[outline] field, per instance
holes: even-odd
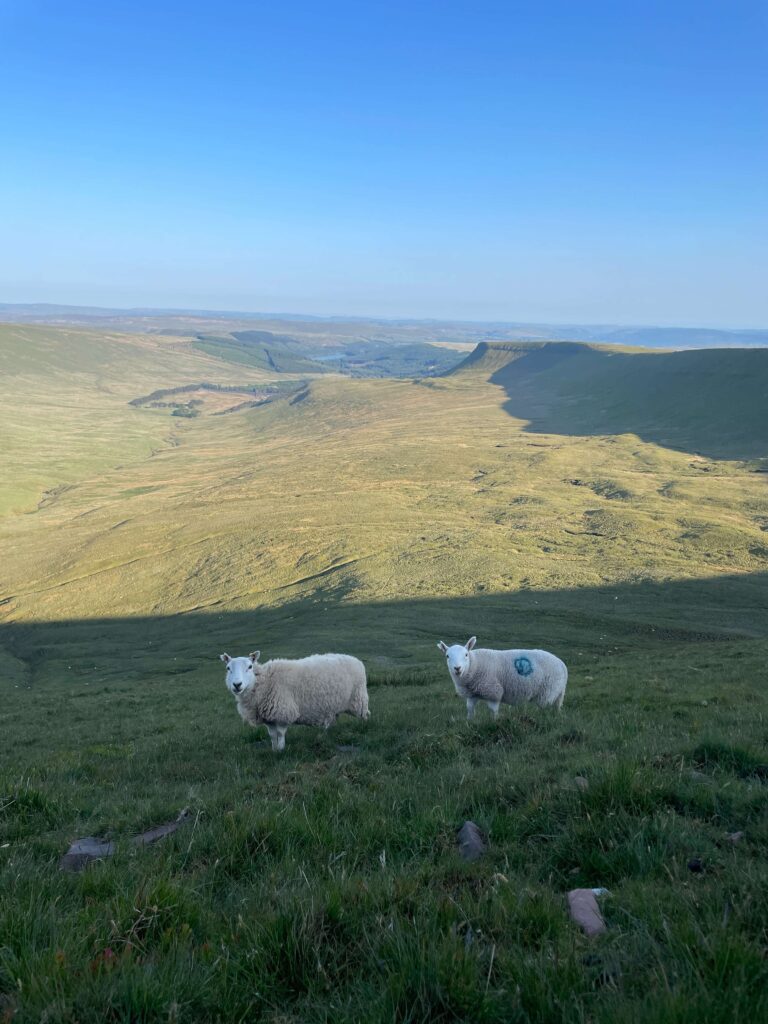
[[[3,696],[0,795],[0,1021],[524,1022],[755,1021],[768,1013],[768,616],[768,493],[766,489],[768,352],[650,353],[585,346],[490,346],[448,376],[417,381],[269,373],[198,349],[191,339],[24,326],[0,329],[4,497],[0,530],[0,681]],[[340,648],[366,660],[373,716],[367,724],[345,719],[327,733],[290,729],[285,754],[275,758],[260,732],[242,726],[224,686],[218,653],[242,654],[259,646],[266,657]],[[547,646],[568,661],[571,678],[563,712],[505,707],[497,724],[481,709],[470,727],[434,644],[475,634],[483,645]],[[279,380],[287,395],[221,416],[221,400],[190,419],[131,400],[191,384],[265,388]],[[568,918],[564,894],[575,886],[605,886],[606,935],[588,941]],[[71,840],[88,834],[116,839],[117,855],[77,876],[56,869]],[[185,806],[192,816],[174,836],[144,851],[129,846],[130,835],[173,817]],[[489,836],[488,854],[470,865],[459,859],[455,832],[469,817]]]

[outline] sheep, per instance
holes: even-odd
[[[473,719],[475,706],[478,701],[485,701],[495,720],[501,703],[515,704],[531,701],[541,706],[554,706],[559,710],[563,703],[568,675],[567,666],[553,654],[542,650],[498,650],[475,648],[476,639],[473,635],[465,645],[457,644],[449,647],[440,640],[436,646],[446,655],[447,665],[457,694],[466,700],[468,722]]]
[[[226,665],[226,685],[236,698],[238,711],[245,722],[253,726],[266,725],[270,736],[273,751],[284,751],[287,726],[295,724],[330,727],[341,713],[346,713],[362,719],[369,717],[365,667],[357,658],[341,654],[318,654],[298,660],[276,659],[259,664],[260,651],[254,651],[247,657],[231,657],[225,653],[219,656]]]

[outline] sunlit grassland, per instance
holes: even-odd
[[[167,388],[209,380],[221,384],[258,383],[271,378],[253,368],[238,368],[193,349],[190,339],[118,334],[110,335],[82,329],[59,329],[1,324],[0,329],[0,457],[0,515],[33,510],[46,493],[57,487],[69,486],[119,464],[146,459],[154,451],[175,443],[180,423],[157,411],[130,407],[130,400],[156,390],[160,379]]]
[[[768,725],[766,715],[768,493],[751,448],[742,459],[704,455],[718,439],[699,426],[701,444],[673,449],[636,432],[580,433],[549,391],[538,393],[538,419],[514,414],[535,389],[487,380],[500,366],[425,382],[318,378],[300,395],[229,415],[174,423],[167,410],[123,409],[135,395],[201,380],[240,383],[240,370],[202,365],[167,339],[148,340],[154,371],[139,353],[127,370],[106,369],[97,386],[79,365],[61,368],[61,385],[74,387],[82,421],[68,408],[56,432],[39,419],[40,436],[64,455],[79,437],[85,462],[37,511],[0,520],[0,685],[3,701],[0,753],[0,1015],[16,1021],[405,1021],[751,1022],[768,1012]],[[282,758],[242,724],[224,687],[218,652],[243,653],[256,647],[267,657],[341,648],[365,659],[371,679],[371,721],[342,720],[327,733],[290,729]],[[571,675],[563,713],[506,707],[495,725],[482,710],[469,727],[434,644],[474,634],[486,645],[549,646],[568,662]],[[606,886],[607,935],[591,943],[568,921],[564,893],[579,885]],[[56,861],[73,838],[90,834],[116,838],[118,856],[76,878],[56,872]],[[186,807],[192,821],[164,844],[142,852],[128,847],[128,836]],[[456,830],[469,817],[489,837],[489,854],[470,866],[457,857]],[[114,437],[90,432],[104,386],[116,421]],[[52,482],[52,462],[26,455],[27,469]],[[144,458],[136,437],[167,436]],[[44,388],[35,365],[26,362],[27,386]]]
[[[766,565],[768,500],[764,477],[742,463],[675,452],[631,435],[584,437],[530,433],[503,409],[504,391],[481,381],[355,381],[340,378],[313,380],[305,396],[228,416],[205,418],[176,427],[177,445],[159,450],[151,459],[108,470],[65,493],[31,517],[7,521],[1,528],[13,539],[4,564],[10,613],[48,618],[255,607],[333,589],[353,601],[569,587],[648,578],[661,579],[756,571]]]

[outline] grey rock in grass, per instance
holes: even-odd
[[[476,824],[471,821],[465,821],[458,833],[458,840],[459,850],[463,859],[470,862],[476,860],[486,852],[487,846],[486,842],[481,832]]]
[[[337,745],[336,750],[340,753],[347,753],[352,754],[357,753],[361,750],[358,746],[354,745]]]
[[[581,791],[585,791],[589,788],[589,784],[586,778],[582,776],[576,776],[573,781],[575,786]]]
[[[84,837],[73,842],[66,854],[60,858],[58,869],[74,873],[82,871],[91,864],[114,855],[117,846],[114,842],[94,837]],[[190,816],[190,809],[184,808],[175,820],[149,829],[133,837],[130,841],[133,846],[142,847],[149,845],[175,832]]]
[[[574,922],[579,925],[587,936],[592,937],[602,933],[607,929],[598,905],[594,890],[587,888],[578,888],[568,892],[567,897],[570,915]]]
[[[730,843],[734,845],[741,841],[744,836],[744,831],[735,831],[737,832],[727,833],[725,839]]]
[[[99,839],[95,837],[84,837],[73,842],[66,854],[62,856],[59,862],[60,870],[72,872],[80,872],[92,863],[113,855],[115,851],[115,846],[113,842]]]

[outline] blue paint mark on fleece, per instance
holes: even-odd
[[[531,661],[526,657],[522,657],[515,659],[514,664],[517,673],[522,676],[529,676],[534,670]]]

